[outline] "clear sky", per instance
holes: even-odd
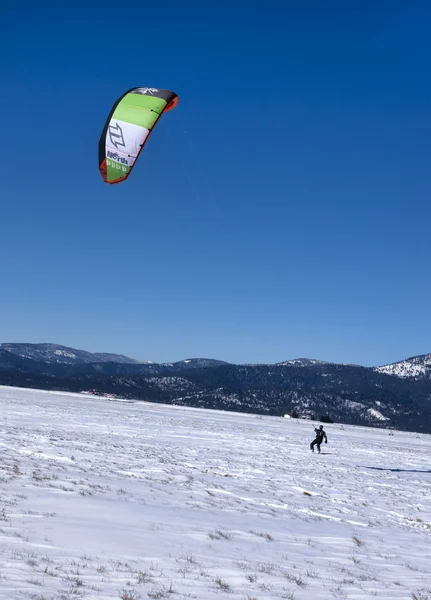
[[[5,1],[0,26],[1,115],[0,252],[0,341],[52,342],[94,351],[120,352],[142,360],[171,361],[191,357],[212,357],[234,362],[276,362],[300,356],[375,366],[431,351],[431,3],[424,1],[270,0],[266,3],[246,1],[84,2]],[[173,89],[180,97],[178,108],[162,117],[128,181],[113,187],[103,183],[98,170],[98,140],[112,104],[124,91],[135,86]]]

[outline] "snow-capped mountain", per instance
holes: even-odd
[[[87,364],[99,362],[132,363],[136,364],[138,361],[123,355],[106,353],[93,353],[64,346],[50,343],[0,343],[0,349],[5,350],[24,359],[28,359],[50,363],[61,364]]]
[[[9,352],[22,358],[50,363],[63,364],[87,364],[99,362],[132,363],[138,363],[137,360],[119,354],[101,353],[93,353],[83,350],[79,350],[55,344],[47,343],[0,343],[0,348]]]
[[[393,375],[402,378],[410,378],[418,380],[423,379],[431,379],[431,354],[427,354],[409,358],[409,359],[391,364],[382,366],[375,369],[376,372],[384,373],[389,375]]]
[[[330,364],[325,361],[318,360],[314,359],[302,358],[297,358],[299,359],[294,359],[277,363],[278,366],[289,366],[302,367],[306,367],[318,365]]]
[[[185,370],[192,369],[197,369],[201,368],[216,367],[221,365],[225,365],[230,364],[224,361],[214,359],[200,358],[193,358],[179,361],[172,363],[162,363],[161,366],[164,367],[174,367]]]

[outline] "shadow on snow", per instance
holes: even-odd
[[[431,473],[431,470],[408,469],[392,468],[388,468],[378,467],[368,466],[358,465],[359,467],[364,468],[382,471],[398,472],[402,472],[423,473]]]

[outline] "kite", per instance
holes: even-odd
[[[152,88],[131,88],[116,101],[106,122],[99,143],[99,169],[105,183],[114,184],[124,181],[130,174],[151,132],[162,114],[174,108],[178,102],[178,96],[174,91]]]

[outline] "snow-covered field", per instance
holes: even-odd
[[[367,599],[431,599],[431,436],[337,425],[325,426],[329,440],[321,455],[309,452],[313,431],[311,422],[141,403],[120,402],[87,396],[5,388],[0,388],[0,600],[31,599],[37,600],[173,598],[260,600],[280,598],[300,600]]]

